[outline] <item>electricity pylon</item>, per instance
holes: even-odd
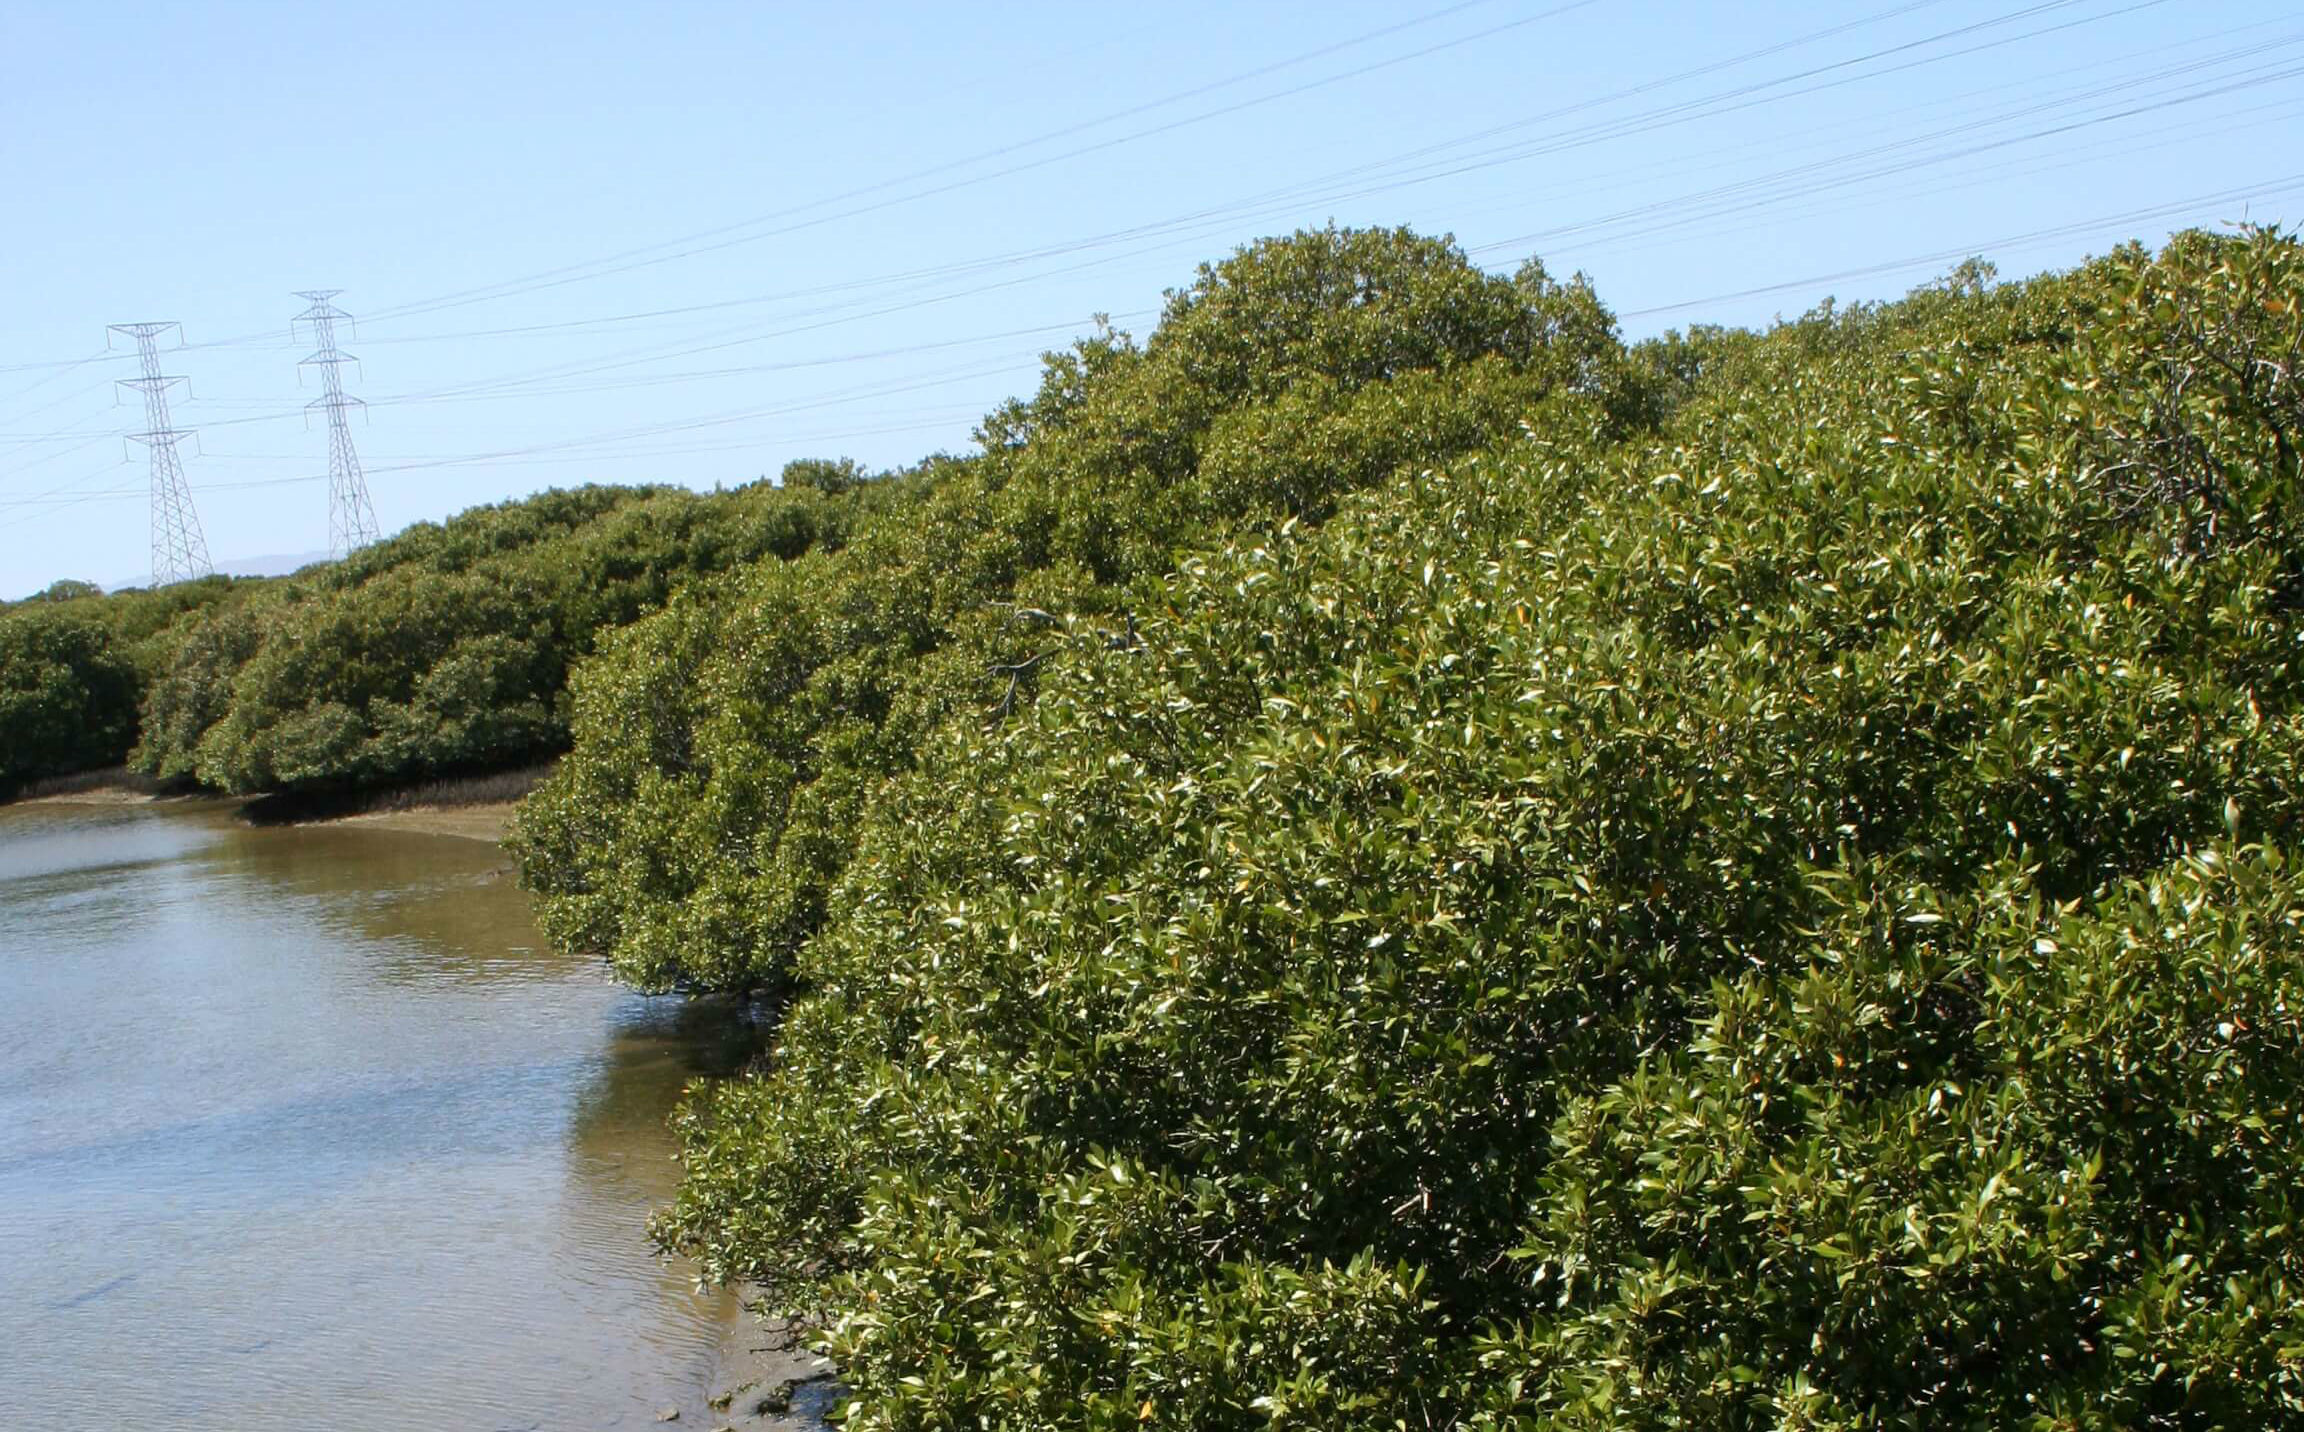
[[[324,394],[306,406],[326,410],[329,429],[329,518],[331,558],[340,559],[378,539],[378,526],[348,424],[347,409],[366,405],[343,392],[339,370],[343,364],[358,361],[336,347],[335,324],[340,319],[349,321],[350,315],[328,303],[340,290],[297,291],[311,305],[291,323],[310,323],[318,349],[299,363],[299,367],[317,367],[323,376]]]
[[[150,491],[151,581],[155,587],[207,575],[211,569],[204,538],[176,447],[190,432],[171,427],[166,395],[169,388],[184,381],[180,376],[161,374],[157,342],[160,335],[179,326],[171,321],[111,325],[108,330],[135,338],[143,370],[140,377],[117,381],[144,394],[146,430],[126,435],[130,440],[146,445],[150,460]]]

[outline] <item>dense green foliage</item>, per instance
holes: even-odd
[[[1105,331],[1048,360],[1039,392],[986,418],[979,452],[882,480],[829,460],[732,494],[589,488],[471,512],[294,578],[102,597],[68,584],[0,612],[0,787],[136,752],[146,770],[239,791],[401,780],[573,750],[520,815],[514,844],[549,934],[649,988],[744,989],[786,1002],[778,1046],[760,1074],[702,1092],[682,1117],[688,1176],[661,1236],[813,1321],[853,1387],[852,1427],[2253,1428],[2296,1421],[2301,1385],[2301,776],[2300,249],[2280,234],[2196,235],[2012,286],[1973,266],[1899,304],[1821,311],[1761,334],[1701,328],[1628,349],[1585,284],[1482,274],[1445,240],[1334,229],[1265,242],[1199,272],[1142,342]]]
[[[134,590],[108,598],[87,582],[60,581],[24,602],[0,605],[0,796],[38,777],[120,765],[137,738],[139,705],[148,682],[169,657],[169,629],[188,615],[230,598],[237,584],[227,579],[213,578],[152,591]]]
[[[1450,244],[1398,231],[1322,231],[1269,242],[1200,272],[1143,345],[1106,332],[1050,359],[1039,394],[986,420],[983,455],[920,486],[842,549],[755,569],[735,591],[696,591],[615,637],[574,683],[575,748],[554,779],[522,808],[515,843],[547,929],[562,945],[608,954],[624,977],[647,987],[776,988],[823,919],[827,891],[850,857],[857,824],[885,781],[910,769],[921,743],[949,717],[1016,708],[1046,661],[1055,614],[1102,620],[1125,643],[1128,584],[1169,570],[1179,550],[1235,526],[1325,515],[1341,494],[1481,446],[1550,396],[1578,395],[1608,423],[1629,422],[1643,391],[1604,311],[1583,284],[1558,285],[1534,264],[1511,280],[1483,275]]]
[[[1033,467],[1163,439],[1160,425],[1077,419],[1160,359],[1090,348],[1024,420],[1007,487],[985,486],[974,548],[925,545],[877,582],[831,561],[642,622],[579,678],[578,770],[529,835],[532,858],[567,860],[556,826],[617,846],[622,820],[719,848],[724,884],[630,844],[551,895],[560,931],[611,946],[645,978],[758,973],[744,942],[790,942],[798,991],[769,1070],[703,1096],[687,1115],[688,1180],[664,1236],[821,1322],[857,1394],[850,1427],[2262,1428],[2299,1416],[2300,1206],[2299,250],[2259,233],[2123,252],[2073,274],[1998,289],[1972,284],[1645,357],[1684,388],[1659,430],[1627,436],[1607,386],[1521,398],[1486,450],[1382,479],[1327,520],[1221,542],[1160,578],[1129,553],[1184,532],[1120,499],[1208,512],[1215,415],[1191,432],[1198,464],[1131,490],[1123,463],[1078,473],[1105,501],[1077,511]],[[1265,452],[1266,510],[1319,516],[1343,488],[1311,438],[1302,462]],[[831,884],[818,918],[779,927],[756,912],[793,899],[788,849],[804,829]],[[1062,546],[1036,569],[1011,556],[1005,501],[1037,502]],[[986,655],[1030,647],[1037,700],[987,690]],[[1001,590],[1072,618],[999,647]],[[1435,385],[1431,428],[1483,400],[1476,381]],[[1212,339],[1185,367],[1220,388],[1235,350]],[[966,657],[923,679],[968,621],[986,633]],[[1352,392],[1297,429],[1338,432]],[[802,811],[836,780],[838,823]]]
[[[680,583],[766,557],[786,557],[841,540],[858,501],[802,485],[787,490],[765,485],[722,496],[673,489],[583,488],[470,511],[442,525],[421,524],[339,562],[273,584],[178,627],[167,664],[145,699],[137,765],[153,774],[238,792],[372,784],[516,764],[556,753],[567,741],[562,695],[569,663],[591,649],[597,634],[652,610]]]
[[[86,583],[60,583],[28,601],[0,608],[0,792],[34,776],[118,764],[125,759],[161,780],[239,793],[371,786],[520,764],[558,753],[568,742],[565,689],[568,666],[591,649],[598,635],[656,608],[683,583],[845,542],[849,528],[906,483],[926,482],[938,463],[893,482],[876,481],[849,461],[794,462],[782,480],[709,495],[671,488],[584,487],[471,510],[441,524],[422,523],[339,562],[314,566],[287,579],[195,582],[105,596]]]

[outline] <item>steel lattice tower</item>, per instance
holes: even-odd
[[[121,385],[140,391],[144,396],[146,430],[126,435],[130,440],[146,445],[150,459],[150,495],[151,579],[154,587],[207,575],[211,570],[208,552],[176,447],[190,432],[172,428],[167,403],[167,391],[184,379],[160,373],[158,337],[169,330],[180,326],[170,321],[112,325],[109,331],[130,336],[137,342],[142,371],[139,378],[120,380]]]
[[[318,350],[300,361],[299,367],[317,367],[323,376],[324,394],[306,406],[326,410],[329,428],[330,556],[338,560],[378,539],[377,523],[348,424],[347,409],[366,405],[342,391],[340,367],[356,359],[336,348],[335,325],[338,320],[350,321],[350,315],[328,303],[340,290],[297,291],[311,305],[291,323],[310,323]]]

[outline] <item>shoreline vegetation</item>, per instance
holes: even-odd
[[[235,793],[277,819],[497,821],[548,937],[644,990],[751,997],[779,1011],[773,1060],[697,1092],[677,1117],[685,1179],[655,1238],[800,1327],[842,1369],[851,1427],[1592,1427],[2263,1426],[2299,1415],[2301,934],[2304,307],[2296,236],[2243,226],[2008,284],[1975,261],[1893,303],[1826,306],[1758,332],[1700,326],[1631,345],[1585,280],[1482,272],[1445,238],[1333,228],[1259,242],[1193,274],[1145,339],[1103,328],[1046,359],[1039,391],[986,415],[974,450],[882,474],[820,460],[734,493],[593,488],[478,509],[291,578],[106,596],[68,584],[0,611],[0,785],[122,759],[153,780]]]

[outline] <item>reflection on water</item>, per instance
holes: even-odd
[[[757,1047],[757,1033],[734,1005],[645,999],[543,946],[501,853],[486,843],[364,826],[249,830],[214,808],[23,806],[0,810],[0,1370],[9,1426],[374,1429],[643,1427],[667,1403],[693,1400],[732,1307],[648,1252],[644,1221],[676,1177],[664,1118],[688,1080],[733,1069]]]

